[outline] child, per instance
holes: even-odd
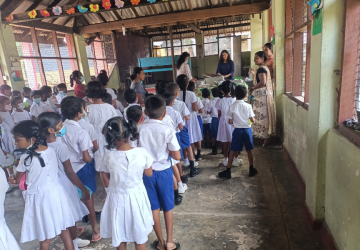
[[[252,177],[257,174],[257,170],[253,166],[253,159],[252,150],[254,149],[253,140],[252,130],[250,125],[249,120],[253,123],[255,122],[255,116],[251,106],[243,101],[247,93],[246,87],[240,85],[235,88],[235,93],[237,101],[231,105],[228,111],[225,116],[227,121],[235,128],[232,137],[231,149],[229,157],[228,165],[226,170],[219,173],[218,175],[220,178],[231,179],[231,168],[234,157],[238,151],[242,151],[243,147],[243,144],[245,144],[245,148],[247,152],[250,166],[249,171],[249,176]]]
[[[101,70],[103,71],[98,75],[97,79],[102,85],[111,96],[111,106],[112,104],[114,108],[117,109],[117,107],[116,103],[117,97],[113,89],[109,88],[108,89],[109,80],[109,76],[108,78],[107,73],[105,70]]]
[[[175,99],[175,103],[173,107],[173,109],[179,112],[183,119],[183,131],[182,129],[179,133],[180,140],[179,143],[183,151],[184,157],[184,164],[185,168],[190,166],[190,177],[194,177],[198,175],[200,173],[200,169],[195,167],[198,165],[194,158],[193,151],[191,147],[188,131],[185,125],[185,121],[189,120],[189,117],[190,113],[185,103],[181,101],[177,100],[178,97],[180,93],[180,89],[178,84],[174,83],[171,83],[167,85],[166,92],[170,94],[173,94]]]
[[[29,112],[30,112],[30,108],[32,105],[33,101],[32,101],[30,96],[31,90],[30,88],[26,87],[25,86],[22,90],[22,94],[24,97],[23,101],[25,105],[26,110]]]
[[[87,117],[88,117],[87,107],[86,103],[84,99],[81,99],[82,106],[84,115],[82,116],[80,120],[78,120],[79,125],[87,132],[88,132],[89,135],[93,144],[93,148],[89,148],[89,153],[92,158],[94,158],[94,156],[93,154],[99,149],[97,141],[98,141],[98,136],[92,124],[90,124]]]
[[[116,109],[120,110],[121,113],[125,112],[124,111],[124,107],[123,105],[117,98],[116,101]],[[116,96],[116,99],[117,97],[117,92],[113,87],[112,89],[114,92]]]
[[[30,111],[32,118],[32,120],[36,121],[38,116],[42,113],[52,111],[52,108],[48,102],[47,104],[47,99],[45,95],[42,91],[38,90],[34,90],[36,91],[32,91],[30,95],[33,102],[32,107],[31,105]]]
[[[15,90],[11,92],[11,98],[16,97],[20,97],[21,99],[21,93],[22,92]]]
[[[136,105],[140,106],[141,105],[137,103],[137,95],[134,89],[128,89],[124,91],[124,97],[128,105],[124,110],[124,117],[127,121],[127,115],[126,117],[127,109],[130,107],[134,105]]]
[[[51,111],[58,113],[57,101],[53,100],[52,95],[52,91],[51,87],[47,86],[42,86],[40,90],[42,91],[46,98],[46,106],[48,103],[51,107]],[[44,100],[41,101],[45,102]]]
[[[67,119],[64,123],[64,127],[59,131],[61,135],[61,141],[68,147],[70,161],[75,172],[83,184],[89,188],[92,192],[94,194],[97,190],[95,177],[96,173],[94,165],[94,161],[90,155],[89,150],[93,145],[89,134],[83,129],[81,127],[78,122],[84,114],[83,113],[83,105],[81,99],[73,96],[70,96],[63,99],[61,105],[62,114]],[[96,242],[101,239],[99,229],[97,228],[96,215],[94,207],[94,195],[92,195],[90,200],[85,204],[90,212],[89,218],[92,229],[92,242]]]
[[[4,145],[4,151],[10,153],[12,153],[15,149],[16,148],[14,143],[15,143],[13,136],[11,136],[11,131],[15,124],[13,118],[10,113],[12,107],[10,103],[10,100],[5,96],[0,96],[0,115],[2,119],[1,127],[2,129],[2,138]]]
[[[62,185],[60,185],[58,177],[58,163],[56,154],[53,148],[45,146],[46,142],[40,125],[33,121],[23,121],[13,127],[12,134],[14,135],[17,151],[22,154],[17,169],[16,177],[9,177],[10,183],[14,184],[18,183],[26,172],[26,180],[27,190],[23,192],[25,200],[25,207],[21,235],[21,242],[23,243],[37,239],[40,243],[40,249],[45,250],[49,250],[49,246],[52,238],[60,235],[66,250],[74,250],[73,242],[68,228],[73,226],[75,222],[68,197]]]
[[[205,106],[205,110],[211,117],[211,139],[212,151],[212,155],[217,155],[216,138],[217,138],[219,122],[218,115],[218,109],[216,108],[217,104],[220,100],[219,95],[219,87],[216,87],[211,90],[214,99],[210,101],[209,105],[206,108]]]
[[[104,127],[103,132],[107,142],[109,151],[104,155],[101,171],[105,172],[110,181],[107,190],[107,195],[103,209],[100,224],[102,238],[112,238],[112,245],[119,250],[127,250],[127,242],[135,242],[136,250],[146,250],[145,244],[148,239],[148,235],[152,232],[154,223],[152,216],[151,208],[147,192],[144,185],[143,176],[152,177],[153,173],[151,165],[154,161],[149,153],[143,148],[134,148],[130,146],[129,140],[137,140],[139,136],[135,122],[130,120],[128,124],[124,118],[116,117],[107,121]]]
[[[138,126],[140,136],[139,137],[139,146],[145,148],[150,155],[154,160],[152,165],[154,172],[151,178],[144,175],[144,183],[150,200],[154,221],[154,229],[158,239],[153,244],[159,249],[165,249],[165,243],[162,235],[160,217],[160,206],[164,212],[167,233],[166,248],[169,249],[176,249],[180,247],[180,243],[175,243],[172,236],[173,222],[173,214],[172,210],[174,207],[173,172],[169,156],[176,160],[181,160],[180,147],[178,143],[174,131],[165,126],[162,122],[166,112],[166,105],[163,98],[157,95],[146,98],[145,103],[145,114],[150,118],[142,124]]]
[[[4,96],[8,98],[9,100],[11,96],[11,87],[9,85],[3,84],[4,85],[0,85],[0,96]]]
[[[41,127],[46,138],[47,145],[52,148],[53,148],[56,154],[58,163],[58,177],[61,184],[69,197],[72,204],[71,208],[75,221],[80,221],[85,215],[89,214],[89,212],[85,205],[81,201],[79,196],[78,189],[82,191],[82,198],[86,203],[90,198],[90,192],[83,184],[75,173],[71,164],[68,150],[65,144],[61,142],[60,138],[64,134],[60,132],[64,126],[61,118],[59,114],[52,112],[47,112],[39,115],[38,122]],[[75,249],[78,249],[78,245],[82,247],[87,246],[91,241],[85,240],[77,239],[78,231],[75,224],[69,229],[74,245]]]
[[[212,118],[210,114],[209,115],[207,110],[208,110],[210,103],[210,90],[206,88],[205,87],[202,91],[202,96],[203,98],[202,103],[204,107],[204,111],[202,115],[203,126],[204,144],[207,144],[210,148],[211,138],[211,124]]]
[[[11,104],[13,108],[13,111],[11,115],[15,124],[19,123],[20,121],[27,120],[31,120],[31,116],[30,115],[25,109],[25,104],[22,102],[22,98],[20,97],[13,97],[11,100]]]
[[[142,107],[137,105],[132,105],[134,106],[129,107],[126,114],[130,122],[130,120],[131,120],[135,122],[137,126],[143,123],[144,121],[144,115]],[[129,143],[131,147],[137,147],[138,145],[138,140],[130,140]]]
[[[105,103],[112,105],[112,97],[110,93],[106,93],[105,97],[102,98],[102,101]],[[119,117],[123,117],[122,113],[116,108],[115,109],[115,110],[117,114]]]

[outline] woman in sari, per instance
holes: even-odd
[[[265,64],[266,58],[264,51],[260,51],[255,54],[254,59],[255,64],[260,67],[259,68],[254,76],[254,86],[249,88],[249,90],[253,91],[252,94],[255,98],[253,109],[255,116],[255,121],[252,126],[253,132],[253,136],[257,138],[265,139],[263,147],[266,147],[270,142],[270,136],[274,136],[276,132],[275,109],[273,94],[273,88],[270,70]]]
[[[274,63],[273,60],[273,47],[272,43],[266,43],[263,47],[263,52],[264,52],[267,59],[265,62],[265,66],[267,66],[270,72],[272,81],[274,81],[273,68]]]

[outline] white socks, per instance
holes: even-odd
[[[183,186],[183,183],[182,182],[178,182],[178,186]]]
[[[186,165],[190,164],[188,158],[186,158],[185,160],[184,158],[184,162]]]
[[[77,243],[77,239],[75,239],[74,241],[73,239],[74,249],[75,250],[79,250]]]

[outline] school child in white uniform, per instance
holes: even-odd
[[[58,104],[56,100],[53,99],[52,90],[50,86],[42,86],[40,90],[44,93],[48,104],[51,106],[53,112],[59,113],[59,111],[57,105]]]
[[[59,113],[62,117],[63,121],[65,120],[63,116],[61,114],[61,110],[60,106],[63,99],[68,96],[67,93],[67,87],[65,83],[61,83],[56,86],[57,93],[56,97],[57,103],[56,107],[57,106],[59,110]]]
[[[8,98],[9,100],[11,97],[11,87],[8,85],[6,84],[2,84],[4,85],[0,85],[0,96],[4,96]]]
[[[92,228],[92,242],[96,242],[101,239],[99,230],[97,226],[95,209],[94,208],[94,194],[97,189],[95,177],[96,173],[94,163],[94,159],[90,156],[89,149],[93,147],[91,139],[88,133],[79,125],[78,121],[84,116],[83,111],[83,106],[81,98],[70,96],[63,99],[61,106],[62,113],[65,118],[64,126],[66,133],[61,137],[61,141],[67,146],[69,153],[70,161],[75,172],[83,184],[92,191],[91,199],[85,204],[90,212],[88,217]]]
[[[30,108],[32,105],[33,101],[32,101],[30,96],[31,90],[30,88],[26,87],[25,86],[22,90],[22,94],[24,98],[23,97],[23,102],[25,105],[25,111],[26,109],[29,113],[30,112]]]
[[[13,118],[10,113],[12,107],[8,98],[4,96],[0,96],[0,115],[2,119],[1,127],[2,131],[2,139],[4,146],[4,150],[9,153],[12,153],[15,149],[16,148],[14,143],[15,143],[13,136],[11,135],[11,131],[15,124]]]
[[[159,249],[164,249],[165,245],[164,239],[162,235],[160,217],[160,207],[162,208],[166,219],[166,228],[173,228],[172,211],[174,207],[173,172],[169,156],[176,160],[181,160],[180,147],[177,141],[174,131],[163,124],[161,120],[164,118],[166,111],[166,106],[165,101],[161,96],[148,96],[145,101],[145,113],[150,118],[142,124],[138,126],[139,132],[139,147],[144,147],[154,160],[152,167],[154,171],[152,177],[144,176],[144,184],[147,191],[150,202],[153,215],[155,232],[158,238],[153,244]],[[175,249],[180,247],[180,243],[175,243],[172,237],[172,232],[167,232],[167,241],[166,245],[167,249]]]
[[[127,110],[126,114],[129,120],[128,121],[132,120],[133,121],[135,122],[137,126],[138,126],[144,122],[144,113],[142,107],[137,105],[130,106]],[[130,138],[129,143],[131,147],[138,147],[138,139],[136,139]]]
[[[183,128],[184,129],[179,132],[179,136],[180,140],[178,141],[183,152],[184,161],[184,165],[185,167],[189,167],[190,165],[190,177],[194,177],[198,175],[200,173],[200,169],[195,167],[199,164],[195,161],[195,160],[189,137],[188,131],[185,122],[189,120],[190,113],[185,103],[176,99],[179,97],[180,91],[179,85],[175,83],[169,83],[166,88],[166,92],[170,94],[173,94],[175,99],[175,103],[173,107],[173,109],[179,112],[183,119]]]
[[[89,212],[85,205],[81,202],[78,191],[79,188],[82,193],[82,199],[86,201],[90,200],[90,192],[83,184],[75,173],[71,164],[68,150],[65,144],[61,141],[60,137],[64,136],[65,132],[65,128],[62,122],[62,120],[59,114],[52,112],[46,112],[39,115],[38,122],[40,125],[46,138],[47,145],[55,150],[58,162],[58,175],[60,183],[64,188],[72,203],[72,211],[75,221],[80,221],[85,215],[89,214]],[[83,247],[89,245],[91,242],[87,240],[77,239],[78,233],[79,233],[75,225],[69,228],[69,230],[76,250],[78,246]]]
[[[219,122],[218,113],[218,109],[216,108],[217,104],[220,100],[219,95],[219,87],[216,87],[211,90],[214,99],[210,101],[209,105],[205,108],[205,112],[211,116],[211,139],[212,151],[212,155],[217,155],[217,151],[216,142],[218,132]]]
[[[74,246],[68,228],[75,225],[75,221],[71,202],[63,187],[59,182],[58,173],[58,163],[56,154],[53,148],[44,145],[45,141],[40,125],[34,121],[29,120],[21,122],[14,127],[12,131],[15,139],[17,150],[21,155],[15,179],[10,176],[9,181],[13,184],[19,183],[24,174],[26,173],[26,180],[27,190],[22,192],[25,200],[25,207],[20,241],[23,243],[35,240],[39,240],[40,244],[40,249],[49,250],[50,240],[60,234],[66,250],[73,250]]]
[[[139,106],[141,105],[137,103],[137,95],[134,89],[128,89],[124,91],[124,97],[128,105],[124,110],[124,117],[127,121],[127,115],[126,117],[127,109],[130,107],[135,105]],[[144,112],[144,109],[143,110]]]
[[[50,104],[49,104],[45,95],[42,91],[38,90],[34,90],[36,91],[32,91],[30,95],[33,101],[33,103],[31,107],[30,108],[30,113],[32,117],[32,120],[36,121],[38,116],[42,113],[45,112],[51,112],[52,110],[52,108]]]
[[[98,74],[97,81],[100,82],[107,92],[108,93],[111,95],[111,105],[116,109],[117,109],[116,100],[117,100],[117,96],[112,88],[108,88],[109,81],[109,77],[107,76],[107,72],[105,70],[101,70],[100,74]]]
[[[89,135],[93,144],[93,148],[89,148],[89,153],[92,158],[94,158],[94,154],[99,148],[97,141],[98,141],[98,135],[95,130],[93,126],[88,120],[88,114],[87,107],[86,103],[84,99],[81,99],[82,106],[83,108],[83,112],[84,114],[78,122],[79,124]]]
[[[203,98],[202,103],[204,107],[204,110],[202,114],[203,128],[204,144],[207,144],[209,148],[211,144],[211,122],[212,118],[210,114],[209,115],[207,110],[208,110],[210,103],[210,90],[206,88],[205,87],[202,91],[202,96]]]
[[[104,155],[102,166],[100,171],[105,172],[107,177],[110,179],[107,189],[107,195],[102,213],[100,226],[102,238],[112,238],[112,245],[118,249],[126,249],[127,242],[135,242],[135,246],[137,250],[146,250],[145,244],[148,239],[148,235],[152,232],[154,223],[150,204],[147,192],[144,185],[143,178],[144,175],[150,177],[153,175],[152,166],[153,160],[149,153],[143,148],[139,147],[135,148],[131,147],[129,143],[130,139],[138,139],[139,135],[135,122],[130,120],[128,124],[124,118],[116,117],[107,121],[104,127],[104,133],[109,151]]]
[[[106,93],[105,97],[102,98],[102,101],[105,103],[112,105],[112,99],[111,94],[107,93]],[[118,115],[116,116],[123,117],[123,115],[116,107],[115,110],[117,114]]]
[[[30,115],[25,109],[25,105],[22,101],[22,98],[20,97],[13,97],[11,100],[11,104],[13,108],[13,113],[12,111],[11,115],[15,124],[19,123],[21,121],[27,120],[31,120],[31,116]]]
[[[116,100],[116,104],[118,111],[119,109],[121,113],[124,113],[124,107],[122,103],[118,100]]]

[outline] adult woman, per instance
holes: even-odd
[[[177,71],[177,76],[182,75],[182,74],[187,76],[188,81],[192,81],[195,82],[198,80],[194,78],[191,73],[191,70],[187,62],[189,60],[190,56],[191,55],[187,52],[183,52],[179,58],[176,65]]]
[[[85,81],[85,78],[81,72],[77,70],[76,70],[74,71],[73,71],[71,76],[70,77],[71,88],[72,87],[74,86],[74,80],[76,84],[74,91],[75,91],[75,95],[80,98],[84,98],[85,96],[85,85],[81,84]]]
[[[135,90],[136,94],[137,92],[138,104],[143,105],[144,105],[145,98],[147,94],[148,93],[144,87],[141,83],[145,78],[145,74],[142,68],[140,67],[136,67],[134,70],[133,75],[130,77],[132,81],[130,88]]]
[[[233,80],[234,70],[234,62],[231,60],[229,52],[227,50],[223,50],[220,55],[219,61],[216,73],[217,75],[221,75],[224,76],[225,80]]]
[[[112,105],[113,105],[116,110],[117,108],[117,103],[116,105],[117,96],[114,91],[113,89],[109,88],[108,89],[109,77],[107,76],[107,72],[105,70],[101,70],[101,71],[97,78],[98,82],[100,82],[109,94],[111,95],[112,99]]]
[[[265,64],[266,58],[264,51],[260,51],[255,54],[254,59],[255,64],[260,67],[259,68],[254,76],[254,87],[249,87],[249,91],[250,90],[254,92],[252,93],[255,97],[255,101],[253,107],[254,112],[255,116],[255,121],[252,126],[253,132],[253,136],[258,138],[265,139],[263,146],[264,147],[268,145],[270,140],[270,136],[275,134],[276,130],[275,113],[275,108],[273,96],[273,89],[270,71]]]
[[[273,57],[273,47],[272,43],[266,43],[263,47],[263,52],[264,52],[267,59],[265,62],[265,66],[267,66],[269,70],[271,75],[271,79],[274,80],[273,71],[273,64],[274,66]]]

